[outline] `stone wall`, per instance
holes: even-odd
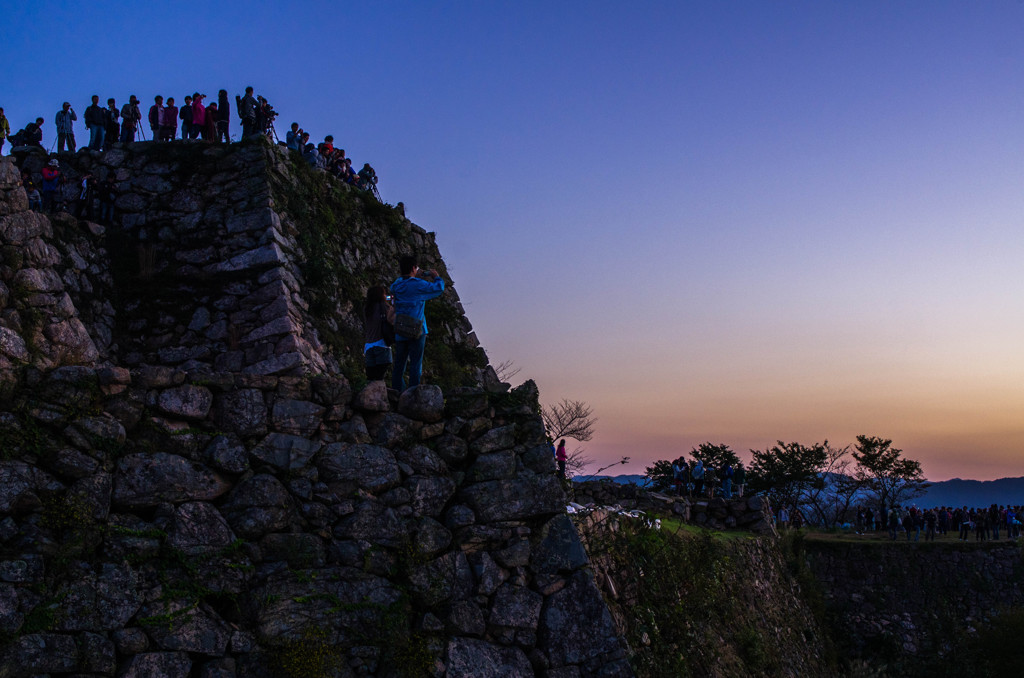
[[[978,545],[970,543],[888,543],[834,543],[806,540],[803,545],[806,562],[818,582],[835,622],[834,636],[842,641],[848,656],[876,659],[881,655],[899,655],[929,658],[942,655],[954,641],[1001,611],[1024,604],[1024,564],[1019,543],[1007,540]]]
[[[114,172],[119,181],[118,218],[114,227],[30,213],[10,161],[0,161],[0,350],[5,387],[0,394],[0,677],[51,675],[147,677],[486,676],[612,677],[632,674],[572,522],[546,439],[532,381],[510,392],[485,369],[466,370],[470,385],[410,389],[399,397],[379,383],[346,378],[345,327],[357,314],[359,289],[401,252],[417,249],[437,257],[432,237],[384,207],[351,200],[332,180],[297,168],[285,152],[261,142],[220,147],[150,142],[66,161],[69,171]],[[307,196],[328,193],[350,212],[330,215],[348,239],[323,243],[348,256],[343,268],[311,268],[311,214],[280,194],[289,186]],[[428,351],[465,356],[478,348],[452,289],[432,330]],[[333,282],[339,284],[335,298],[323,297]],[[336,343],[320,339],[337,330]]]
[[[100,154],[60,155],[69,201],[84,173],[117,179],[116,226],[108,229],[63,215],[54,221],[65,225],[55,238],[42,217],[29,212],[10,159],[1,159],[0,182],[13,223],[3,231],[12,233],[19,248],[23,239],[40,238],[52,248],[86,250],[78,253],[46,251],[25,244],[26,266],[41,273],[38,280],[24,273],[26,291],[57,295],[79,291],[89,297],[76,307],[97,347],[78,348],[81,332],[77,325],[62,330],[72,348],[38,365],[81,364],[99,358],[121,366],[154,365],[271,375],[318,373],[359,372],[362,322],[360,314],[362,296],[370,284],[387,284],[397,276],[398,257],[415,252],[425,263],[446,272],[433,235],[405,219],[402,210],[380,204],[323,173],[315,173],[284,148],[258,139],[228,146],[202,144],[137,142]],[[486,360],[452,285],[431,310],[445,319],[431,324],[432,339],[473,358],[476,382],[484,381]],[[41,151],[20,157],[22,170],[35,178],[49,157]],[[325,214],[342,225],[330,233],[324,223]],[[61,281],[46,273],[49,268],[77,282]],[[309,277],[333,273],[316,288]],[[106,302],[103,308],[91,309],[95,297]]]
[[[826,634],[785,562],[777,537],[648,528],[638,521],[601,508],[576,518],[599,583],[621,635],[628,640],[638,676],[714,676],[720,678],[746,678],[750,676],[791,676],[831,678],[839,674],[836,665],[828,660]]]

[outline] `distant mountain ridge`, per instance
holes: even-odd
[[[925,494],[912,502],[919,506],[987,506],[993,503],[1004,505],[1024,505],[1024,477],[1010,477],[987,481],[974,480],[957,478],[945,481],[933,481]],[[621,484],[635,484],[641,487],[647,486],[648,480],[643,474],[624,474],[626,475],[584,477],[583,479],[595,480],[608,479]]]

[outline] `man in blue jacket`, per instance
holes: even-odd
[[[444,290],[444,282],[438,275],[436,270],[420,271],[415,256],[407,255],[400,258],[400,267],[401,277],[392,283],[391,288],[396,318],[396,331],[392,380],[392,387],[400,392],[405,389],[404,373],[408,362],[409,379],[408,383],[410,387],[419,385],[422,371],[422,365],[426,336],[428,332],[424,313],[426,301],[440,296]],[[403,320],[412,324],[412,328],[406,330],[407,334],[403,334],[399,329]]]

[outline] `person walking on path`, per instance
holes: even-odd
[[[409,374],[408,387],[416,386],[420,384],[425,343],[428,330],[425,318],[425,302],[441,295],[445,288],[444,281],[438,275],[436,270],[425,272],[420,269],[414,256],[406,255],[400,259],[400,277],[393,282],[390,288],[394,299],[396,335],[392,381],[393,388],[400,392],[406,388],[405,373],[407,365]]]

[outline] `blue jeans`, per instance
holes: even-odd
[[[100,151],[103,146],[106,131],[104,125],[93,125],[89,127],[90,134],[89,149]]]
[[[422,371],[422,361],[425,347],[426,333],[418,339],[412,340],[396,340],[393,349],[394,358],[392,378],[392,387],[400,392],[405,390],[404,374],[408,363],[409,378],[408,385],[411,387],[419,385]]]

